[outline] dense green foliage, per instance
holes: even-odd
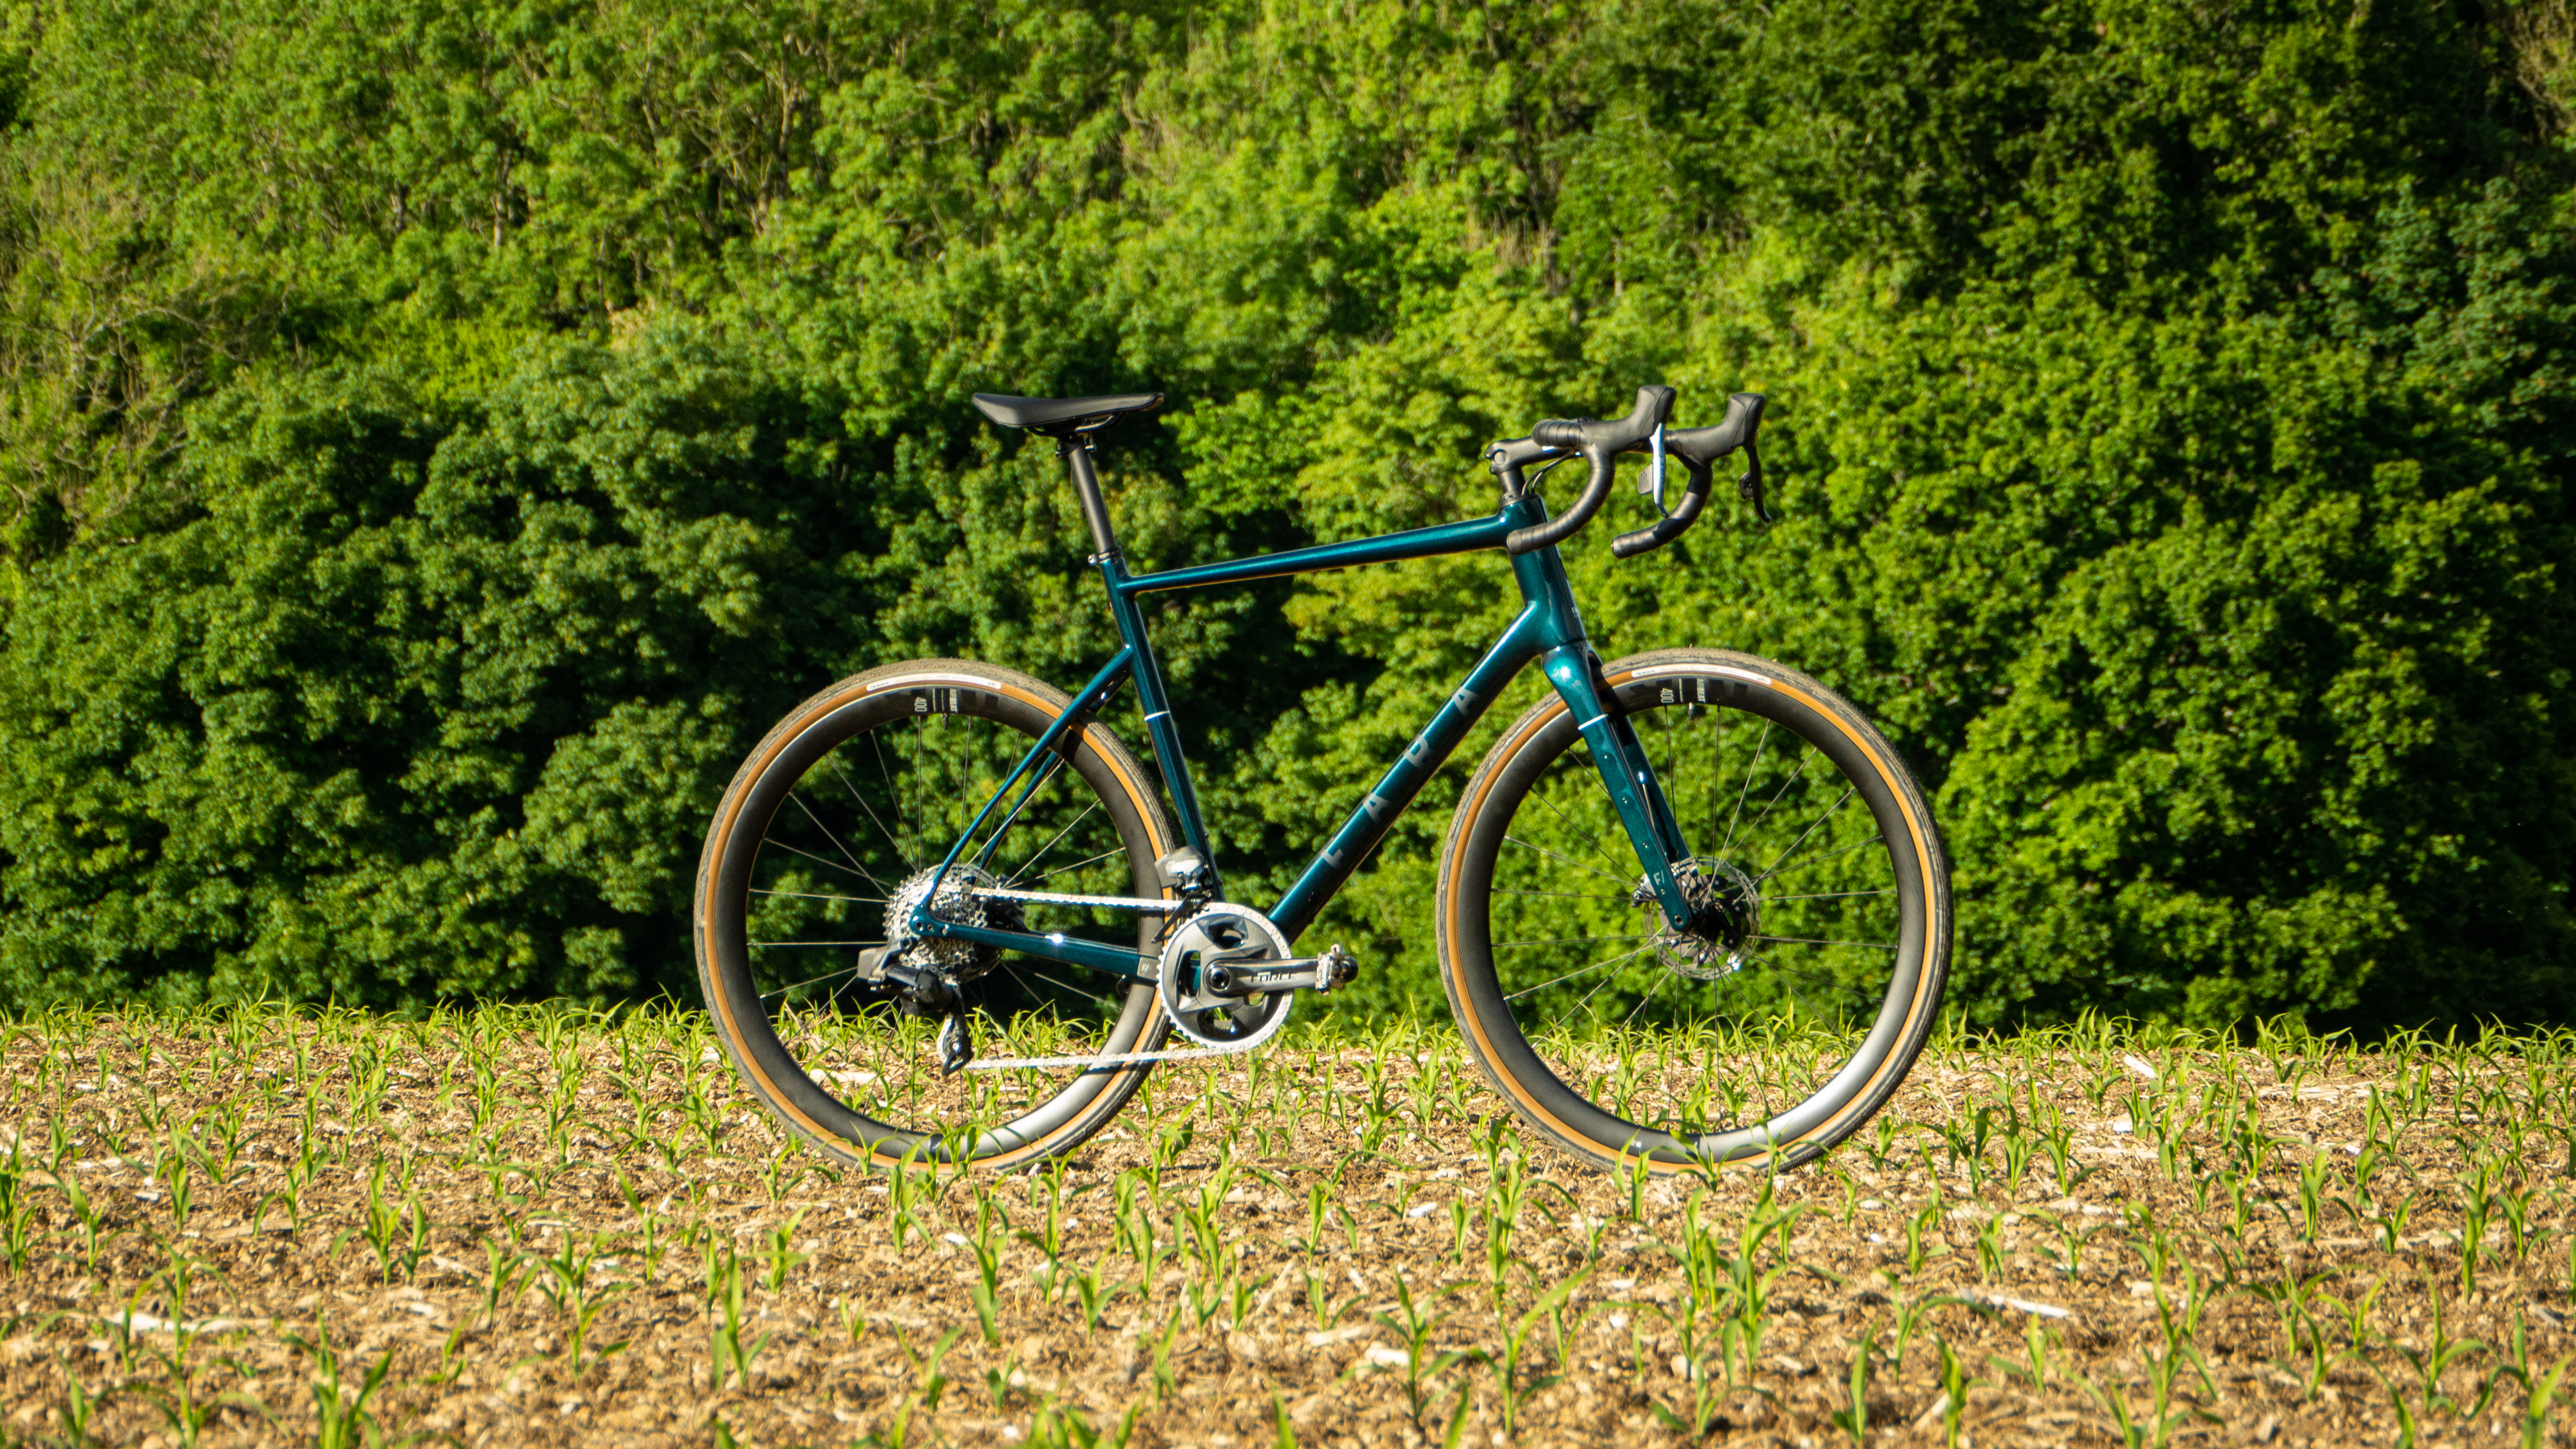
[[[2565,143],[2567,7],[2158,0],[1640,0],[1604,5],[953,6],[351,0],[9,0],[0,11],[0,471],[14,490],[0,683],[0,1000],[275,991],[395,1004],[456,992],[623,994],[686,982],[685,891],[702,818],[740,753],[788,703],[844,672],[917,653],[977,654],[1069,683],[1111,647],[1053,460],[975,422],[964,394],[1160,387],[1175,405],[1103,451],[1129,552],[1151,567],[1448,519],[1487,505],[1479,444],[1669,379],[1694,423],[1740,386],[1770,391],[1779,525],[1755,532],[1731,505],[1679,547],[1614,565],[1599,527],[1567,550],[1604,655],[1687,642],[1747,647],[1818,674],[1881,720],[1936,793],[1961,891],[1961,999],[1986,1022],[2100,1007],[2219,1020],[2295,1007],[2357,1021],[2576,1011],[2571,449],[2576,441],[2576,197]],[[1158,623],[1234,875],[1283,883],[1509,612],[1507,575],[1471,556],[1173,602]],[[1431,871],[1455,768],[1318,929],[1363,948],[1381,1005],[1425,996]]]

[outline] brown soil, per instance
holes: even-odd
[[[2302,1040],[2254,1051],[2071,1036],[1933,1051],[1879,1124],[1814,1168],[1639,1184],[1579,1169],[1504,1123],[1446,1031],[1376,1042],[1318,1037],[1245,1065],[1172,1069],[1060,1175],[922,1180],[835,1176],[751,1114],[693,1018],[590,1019],[491,1010],[412,1028],[353,1017],[29,1022],[5,1048],[18,1140],[6,1179],[0,1431],[35,1441],[311,1443],[327,1402],[354,1426],[463,1444],[878,1443],[1386,1444],[1871,1443],[2523,1443],[2529,1378],[2569,1355],[2569,1074],[2555,1038],[2359,1054]],[[2558,1409],[2539,1442],[2569,1441]]]

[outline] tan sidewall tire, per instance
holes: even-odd
[[[718,805],[702,853],[693,899],[693,938],[701,986],[717,1038],[754,1097],[781,1125],[828,1156],[855,1165],[890,1168],[904,1155],[828,1124],[830,1100],[779,1043],[744,969],[726,969],[726,953],[710,933],[721,918],[721,864],[743,830],[765,830],[766,823],[745,819],[745,805],[769,770],[796,741],[840,711],[890,689],[954,687],[988,691],[1053,716],[1071,702],[1062,692],[1019,672],[963,660],[929,659],[888,665],[849,677],[812,696],[773,727],[745,759]],[[1096,719],[1081,728],[1081,751],[1102,769],[1085,770],[1086,779],[1103,773],[1116,784],[1120,804],[1131,810],[1147,846],[1146,865],[1170,850],[1177,835],[1140,762]],[[1088,1106],[1051,1130],[1015,1147],[975,1159],[975,1165],[1000,1170],[1029,1165],[1072,1150],[1114,1118],[1153,1068],[1149,1061],[1107,1073]],[[1149,1006],[1128,1050],[1150,1050],[1160,1044],[1169,1026],[1157,1003]]]
[[[1603,666],[1611,688],[1681,670],[1714,670],[1792,699],[1837,729],[1884,784],[1906,822],[1909,838],[1896,857],[1918,875],[1924,914],[1919,953],[1902,1022],[1869,1077],[1821,1122],[1782,1141],[1776,1161],[1784,1169],[1810,1161],[1872,1117],[1896,1091],[1929,1035],[1945,987],[1951,932],[1948,872],[1936,826],[1922,793],[1894,750],[1856,709],[1817,681],[1769,661],[1728,649],[1673,649],[1631,656]],[[1461,912],[1478,906],[1458,889],[1462,852],[1489,809],[1505,804],[1496,787],[1525,751],[1563,747],[1551,739],[1567,719],[1564,701],[1551,694],[1518,717],[1482,761],[1463,794],[1443,849],[1436,898],[1437,938],[1443,983],[1467,1045],[1489,1083],[1530,1127],[1583,1162],[1614,1169],[1640,1161],[1657,1174],[1696,1171],[1697,1163],[1633,1151],[1574,1126],[1546,1100],[1551,1093],[1519,1079],[1509,1065],[1512,1055],[1531,1056],[1518,1023],[1497,1006],[1478,1007],[1475,971],[1490,977],[1491,965],[1460,959]]]

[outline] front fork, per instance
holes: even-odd
[[[1544,673],[1574,716],[1644,871],[1646,882],[1672,930],[1689,928],[1696,912],[1673,866],[1690,859],[1690,851],[1672,808],[1642,746],[1588,644],[1580,641],[1551,649],[1541,657]]]

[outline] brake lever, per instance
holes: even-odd
[[[1659,514],[1670,516],[1664,504],[1666,471],[1665,425],[1658,422],[1648,441],[1650,454],[1648,466],[1638,481],[1637,493],[1650,496]]]
[[[1748,462],[1748,471],[1738,479],[1739,496],[1751,503],[1757,522],[1767,525],[1774,521],[1765,506],[1760,463],[1757,444],[1749,439],[1741,446]]]

